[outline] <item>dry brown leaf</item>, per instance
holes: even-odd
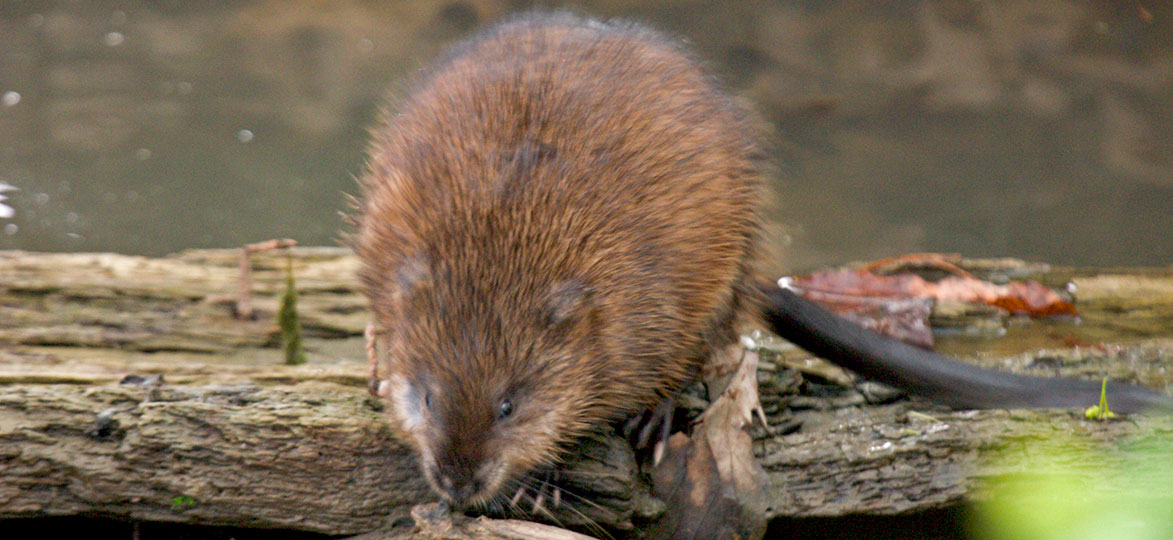
[[[756,412],[765,425],[764,414],[760,408],[757,383],[758,353],[747,350],[743,355],[741,363],[726,389],[702,415],[694,437],[703,436],[708,443],[715,461],[719,477],[726,483],[733,482],[740,500],[746,501],[748,496],[758,496],[768,480],[752,454],[752,437],[747,433]]]
[[[752,452],[752,439],[747,431],[755,413],[761,414],[758,399],[756,375],[758,359],[755,352],[745,352],[728,385],[702,416],[691,438],[679,433],[669,439],[664,458],[653,471],[654,492],[670,507],[666,517],[651,534],[651,538],[693,539],[728,538],[756,539],[764,535],[769,498],[769,478],[757,462]]]

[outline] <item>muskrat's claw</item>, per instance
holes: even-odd
[[[651,417],[641,430],[635,442],[635,448],[640,449],[647,448],[649,443],[653,443],[653,465],[658,464],[663,454],[666,442],[670,434],[676,402],[670,398],[659,403],[652,411]],[[659,433],[653,438],[655,427],[659,427]]]

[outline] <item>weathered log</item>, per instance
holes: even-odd
[[[250,385],[193,387],[164,385],[149,388],[133,385],[11,385],[0,388],[0,505],[5,516],[98,514],[146,520],[289,528],[334,533],[355,533],[382,526],[389,517],[404,517],[411,505],[428,497],[412,458],[392,437],[371,404],[360,393],[331,384],[310,382],[292,386],[259,387]]]
[[[127,519],[287,528],[350,535],[405,522],[413,504],[432,500],[409,453],[394,440],[378,410],[382,405],[366,396],[361,332],[367,317],[353,278],[355,262],[343,249],[293,249],[309,363],[299,366],[282,365],[273,316],[283,279],[283,254],[255,256],[252,292],[257,319],[243,322],[232,317],[237,275],[235,251],[199,251],[159,259],[95,254],[38,254],[0,251],[0,517],[108,515]],[[972,498],[976,480],[1014,467],[984,458],[994,449],[1025,452],[1035,438],[1067,433],[1088,447],[1111,449],[1127,434],[1168,430],[1162,419],[1141,417],[1129,422],[1091,422],[1077,412],[952,412],[909,400],[870,406],[861,393],[849,389],[822,396],[766,396],[765,389],[793,389],[792,367],[820,374],[811,376],[831,386],[852,378],[826,366],[811,370],[809,359],[793,350],[762,363],[763,401],[777,429],[799,426],[793,433],[759,438],[757,452],[773,483],[770,516],[831,516],[861,513],[888,514],[943,507]],[[1173,328],[1173,268],[1105,274],[1077,273],[1083,317],[1120,331],[1131,343],[975,359],[1003,369],[1086,376],[1106,375],[1168,389],[1173,340],[1136,338],[1153,328]],[[636,483],[619,481],[589,519],[617,531],[655,515],[654,502],[633,493]],[[623,461],[603,451],[582,458],[588,467]],[[119,382],[129,375],[163,375],[162,382]],[[1114,452],[1102,451],[1106,466],[1116,459]]]

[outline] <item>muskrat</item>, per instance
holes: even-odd
[[[744,117],[678,43],[634,24],[597,22],[559,14],[528,16],[504,23],[454,49],[425,73],[375,132],[354,246],[363,263],[360,280],[371,305],[382,371],[386,377],[395,424],[419,453],[426,478],[444,497],[459,503],[484,503],[515,473],[554,463],[564,446],[594,428],[665,399],[693,378],[708,355],[734,342],[739,326],[753,322],[759,309],[753,277],[761,219],[762,179]]]
[[[951,389],[967,386],[961,406],[1065,406],[1095,403],[1100,384],[1089,381],[1064,381],[1065,386],[1032,393],[1032,378],[991,372],[885,345],[889,341],[854,327],[823,336],[824,312],[788,292],[761,288],[756,266],[762,226],[763,176],[752,124],[679,43],[636,24],[599,22],[565,14],[542,14],[511,19],[457,45],[421,75],[374,132],[352,244],[362,262],[360,280],[371,307],[382,388],[397,432],[417,450],[427,480],[448,502],[465,505],[491,502],[511,480],[535,468],[555,464],[568,445],[589,431],[667,399],[696,376],[705,359],[735,342],[739,329],[759,324],[763,315],[785,336],[893,384],[948,402]]]

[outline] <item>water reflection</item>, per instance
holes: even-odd
[[[0,181],[0,218],[7,219],[11,219],[15,214],[14,209],[10,206],[3,203],[9,197],[4,193],[12,191],[17,191],[20,189],[7,183]]]
[[[1170,264],[1173,258],[1173,93],[1173,34],[1168,27],[1173,9],[1154,4],[1146,21],[1131,3],[1048,4],[1026,0],[999,3],[847,2],[826,3],[762,2],[712,5],[674,0],[659,3],[597,2],[591,13],[640,19],[687,38],[770,124],[779,166],[776,242],[785,243],[786,268],[797,268],[908,251],[945,251],[987,256],[1007,255],[1074,264]],[[191,247],[228,247],[271,237],[293,237],[305,244],[333,244],[343,223],[337,215],[360,170],[367,132],[387,87],[399,85],[443,44],[508,13],[516,3],[501,1],[308,2],[239,0],[213,3],[5,2],[0,8],[0,181],[21,188],[0,204],[0,248],[165,253]]]

